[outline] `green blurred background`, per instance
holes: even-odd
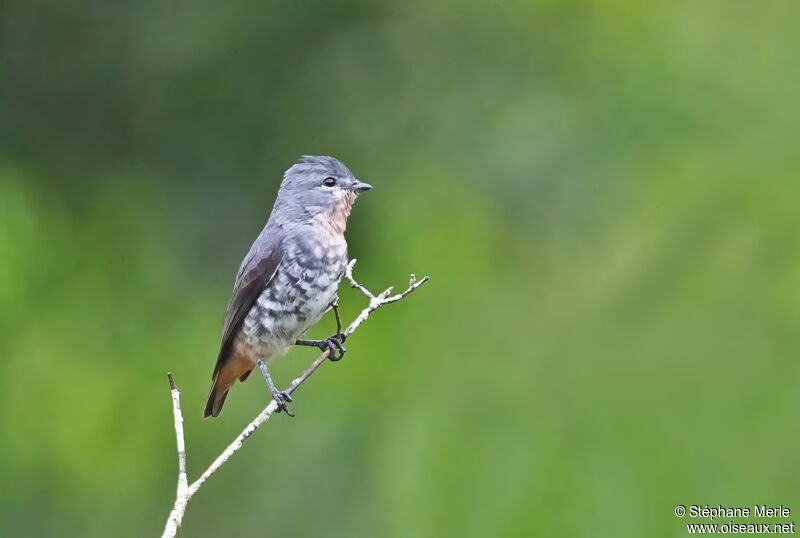
[[[507,1],[488,4],[450,1],[138,2],[6,0],[0,4],[0,531],[3,536],[90,537],[159,535],[174,497],[176,462],[166,371],[173,371],[184,397],[190,478],[197,475],[268,400],[260,379],[236,387],[220,420],[201,420],[224,310],[238,263],[267,218],[282,172],[303,153],[336,155],[376,189],[358,201],[349,225],[350,252],[360,260],[356,276],[375,290],[406,283],[407,273],[430,274],[433,282],[405,301],[377,313],[348,344],[349,356],[339,365],[327,365],[296,394],[295,420],[277,416],[196,496],[188,509],[182,536],[386,537],[685,536],[685,526],[673,515],[674,505],[780,503],[800,512],[800,394],[797,389],[800,312],[799,6],[797,2],[639,2]],[[275,365],[275,375],[284,385],[314,357],[313,351],[300,348]],[[340,300],[348,320],[363,306],[363,297],[343,287]],[[333,320],[325,319],[313,334],[330,334]]]

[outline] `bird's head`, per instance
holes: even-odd
[[[358,194],[372,189],[371,185],[357,180],[346,166],[337,159],[327,156],[303,156],[300,161],[287,170],[279,191],[276,206],[282,207],[288,217],[302,220],[318,218],[340,221],[343,228],[352,206]]]

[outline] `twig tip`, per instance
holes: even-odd
[[[170,388],[170,390],[177,390],[177,388],[175,384],[172,372],[168,372],[167,375],[168,380]]]

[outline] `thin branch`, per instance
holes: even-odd
[[[175,505],[168,518],[164,534],[166,536],[174,536],[182,519],[186,504],[190,496],[187,496],[188,484],[186,465],[185,438],[184,439],[183,420],[180,399],[180,393],[176,386],[171,371],[167,375],[171,393],[173,407],[174,425],[176,436],[176,440],[178,459],[178,472],[176,501]]]
[[[174,538],[182,522],[188,502],[209,478],[237,452],[241,449],[247,439],[277,411],[277,403],[273,400],[266,407],[236,438],[192,484],[188,484],[186,469],[186,455],[183,428],[183,420],[180,402],[180,393],[175,385],[171,372],[168,376],[172,398],[178,457],[178,480],[176,500],[167,520],[162,538]],[[351,273],[356,262],[354,258],[347,266],[345,277],[353,288],[357,289],[369,299],[369,303],[343,332],[345,336],[350,336],[368,319],[371,314],[384,305],[399,301],[430,280],[427,276],[418,281],[412,273],[408,288],[402,293],[390,296],[393,288],[389,288],[376,296],[354,279]],[[291,395],[328,359],[330,351],[325,350],[296,378],[291,382],[285,392]]]
[[[418,281],[413,273],[410,277],[408,288],[401,293],[393,296],[388,296],[393,290],[392,286],[377,296],[373,295],[370,291],[355,280],[352,273],[356,260],[352,259],[346,268],[345,277],[349,282],[352,288],[357,289],[369,299],[369,304],[350,325],[344,333],[347,337],[358,328],[372,313],[383,305],[393,303],[402,299],[430,280],[428,276]]]
[[[356,259],[352,259],[348,264],[346,268],[345,277],[350,283],[352,287],[359,290],[363,294],[371,301],[374,297],[372,293],[366,288],[357,282],[353,277],[352,271],[357,261]]]

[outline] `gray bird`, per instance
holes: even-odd
[[[336,303],[337,291],[347,265],[347,245],[344,234],[349,214],[358,194],[371,189],[371,185],[357,180],[346,166],[336,159],[326,156],[305,156],[285,172],[273,209],[266,225],[251,247],[239,268],[223,325],[221,345],[212,377],[213,381],[203,417],[218,416],[230,389],[237,379],[244,381],[256,366],[260,368],[279,409],[287,412],[288,395],[277,390],[266,366],[275,359],[286,354],[293,345],[308,345],[330,350],[332,360],[339,360],[345,352]],[[339,327],[336,334],[325,340],[297,340],[333,307]]]

